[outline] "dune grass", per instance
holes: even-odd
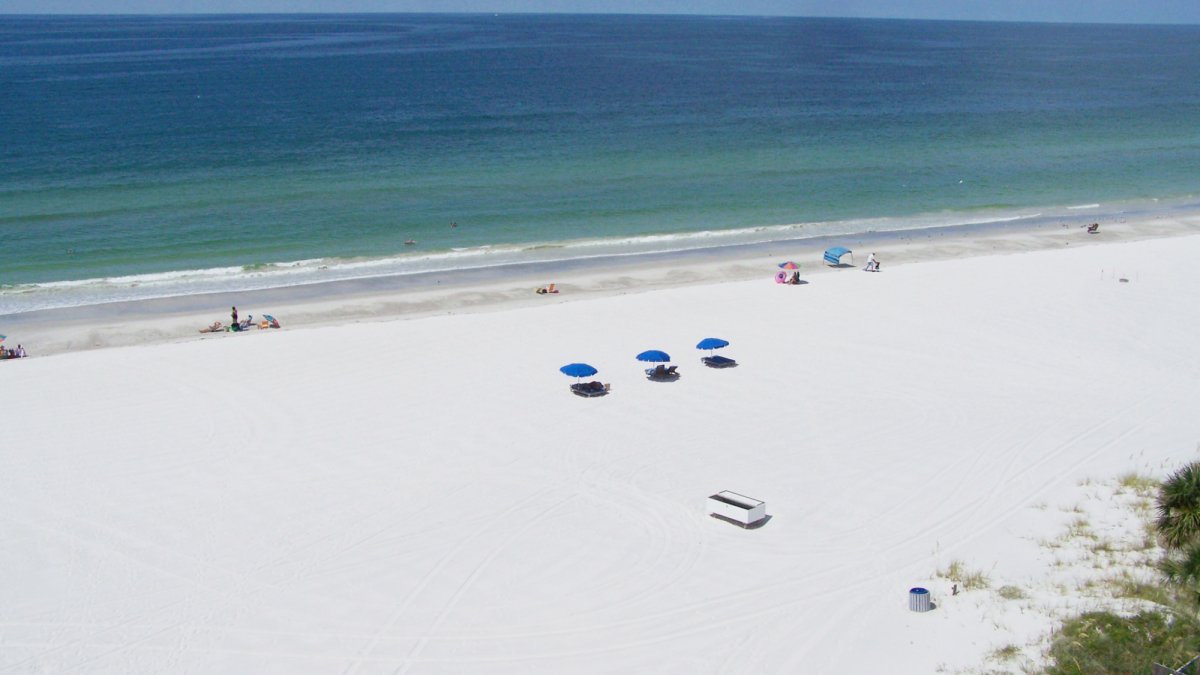
[[[1185,663],[1200,652],[1200,632],[1194,618],[1174,615],[1161,611],[1145,611],[1126,617],[1109,612],[1090,612],[1068,620],[1056,635],[1050,649],[1051,665],[1046,671],[1047,675],[1114,675],[1132,673],[1149,673],[1155,662],[1175,667]]]
[[[938,570],[936,574],[939,578],[946,578],[959,584],[964,591],[970,590],[987,589],[990,585],[990,579],[986,573],[979,571],[969,570],[961,560],[953,560],[945,570]]]

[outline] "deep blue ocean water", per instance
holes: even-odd
[[[174,17],[0,17],[0,312],[120,298],[295,283],[331,278],[689,247],[840,231],[905,228],[1003,218],[1085,204],[1194,198],[1200,186],[1200,27],[1017,24],[782,18],[516,15],[178,16]]]

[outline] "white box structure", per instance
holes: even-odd
[[[765,507],[765,502],[736,493],[728,491],[723,491],[707,497],[707,503],[710,514],[716,516],[733,521],[745,527],[752,525],[766,518]]]

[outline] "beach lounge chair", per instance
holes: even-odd
[[[646,370],[647,378],[651,380],[660,381],[666,381],[673,380],[679,377],[679,374],[676,372],[677,366],[673,366],[667,367],[660,364],[654,368]]]
[[[573,384],[569,386],[574,394],[584,397],[594,397],[606,395],[610,390],[610,385],[601,383],[597,381]]]
[[[712,356],[702,357],[702,361],[706,366],[714,368],[722,368],[736,366],[737,364],[736,360],[721,356],[716,355]]]

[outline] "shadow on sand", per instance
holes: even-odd
[[[738,521],[716,513],[709,514],[714,518],[737,526],[743,529],[752,530],[759,529],[772,519],[772,515],[767,515],[755,522],[748,525],[742,523]]]

